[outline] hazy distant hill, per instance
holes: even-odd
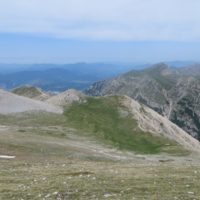
[[[57,91],[64,91],[71,88],[82,90],[88,87],[93,83],[100,80],[104,80],[118,75],[134,69],[143,69],[150,66],[152,64],[124,63],[117,63],[113,64],[105,63],[86,63],[64,64],[0,64],[0,87],[6,89],[12,89],[24,85],[30,85],[38,87],[44,90]],[[172,61],[174,62],[169,62],[169,65],[176,67],[184,66],[192,62]]]
[[[53,64],[44,64],[26,65],[8,64],[6,65],[0,64],[0,87],[7,89],[12,89],[19,86],[24,85],[31,85],[42,88],[43,90],[58,91],[65,91],[66,89],[73,88],[81,90],[86,88],[94,82],[100,80],[112,77],[125,72],[133,68],[132,65],[120,65],[114,64],[94,63],[90,64],[84,63],[78,63],[76,64],[59,65]]]
[[[135,70],[106,81],[101,81],[94,84],[86,91],[87,94],[96,96],[100,95],[117,94],[123,95],[127,95],[139,101],[152,108],[159,113],[167,117],[181,127],[187,132],[200,140],[200,64],[191,65],[187,67],[181,68],[172,68],[167,65],[163,63],[161,63],[144,70],[136,71]]]

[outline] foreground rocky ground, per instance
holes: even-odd
[[[27,121],[27,126],[19,127],[16,122],[15,126],[1,125],[0,136],[0,151],[2,155],[16,156],[14,158],[6,159],[0,157],[0,199],[58,199],[62,200],[67,199],[83,199],[87,200],[100,199],[117,199],[124,200],[128,199],[165,200],[173,199],[184,200],[189,200],[200,199],[200,184],[199,180],[200,176],[200,162],[197,154],[192,154],[184,156],[168,156],[164,154],[158,155],[136,155],[129,152],[119,151],[97,143],[90,138],[77,136],[76,130],[60,125],[55,126],[33,127]]]
[[[18,159],[10,161],[1,160],[1,168],[0,172],[1,176],[0,187],[0,195],[1,199],[86,199],[84,200],[93,199],[149,199],[157,199],[161,200],[178,199],[186,200],[193,199],[200,199],[200,194],[199,189],[200,185],[199,181],[200,175],[200,167],[192,164],[183,166],[184,165],[168,163],[141,164],[133,162],[118,162],[98,160],[85,160],[63,157],[55,158],[57,159],[48,159],[48,161],[43,158],[38,159],[34,158],[23,160]]]
[[[93,200],[97,199],[142,200],[189,200],[200,199],[200,169],[199,142],[178,127],[148,108],[126,97],[113,96],[113,97],[75,99],[75,104],[67,100],[76,98],[76,93],[64,93],[54,98],[54,102],[69,105],[60,108],[64,114],[53,112],[45,112],[48,104],[39,102],[42,108],[39,112],[31,109],[26,112],[19,111],[11,114],[5,113],[0,114],[0,199],[5,200],[44,200],[59,200],[78,199]],[[6,93],[7,98],[12,96],[13,108],[19,97]],[[28,98],[22,97],[23,102],[32,102]],[[11,105],[7,104],[6,109],[10,109]]]

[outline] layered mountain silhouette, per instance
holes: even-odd
[[[65,64],[61,65],[57,64],[26,64],[22,65],[18,64],[0,64],[0,87],[8,90],[25,85],[30,85],[41,88],[46,91],[64,91],[70,88],[74,88],[80,90],[84,89],[88,87],[93,83],[99,80],[112,77],[118,75],[127,71],[130,69],[130,66],[123,66],[115,64],[93,63],[78,63],[74,64]],[[14,69],[12,70],[6,70],[4,69]]]

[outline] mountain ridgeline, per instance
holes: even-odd
[[[151,109],[145,106],[140,104],[131,98],[126,96],[89,97],[75,90],[70,90],[51,96],[47,99],[37,99],[34,97],[38,97],[38,92],[32,92],[35,91],[39,91],[43,94],[41,89],[25,86],[17,89],[18,94],[20,90],[20,95],[1,90],[0,91],[0,119],[1,125],[7,125],[11,123],[16,125],[20,125],[29,123],[34,125],[39,124],[44,125],[44,120],[51,124],[63,123],[71,130],[76,130],[80,137],[87,137],[93,139],[97,142],[113,147],[119,150],[125,150],[132,151],[139,154],[155,154],[166,153],[170,155],[187,155],[191,152],[200,152],[200,147],[199,142],[177,126]],[[27,94],[31,94],[31,96],[27,97]]]
[[[0,64],[0,87],[8,90],[25,85],[30,85],[41,88],[46,91],[54,91],[59,92],[64,91],[70,88],[79,89],[77,90],[82,90],[88,87],[93,83],[100,80],[109,78],[118,75],[127,71],[133,67],[127,66],[121,66],[118,64],[91,63],[76,63],[74,64],[32,64],[34,65],[29,64],[19,65],[21,64],[15,65],[7,64]],[[9,70],[6,71],[5,69],[11,69]]]
[[[121,75],[115,78],[107,80],[94,83],[91,87],[86,90],[85,93],[92,96],[116,95],[126,95],[146,105],[169,119],[194,137],[200,140],[200,64],[195,64],[188,67],[178,68],[169,67],[169,66],[163,63],[159,63],[149,68],[142,70],[134,70],[127,73]]]

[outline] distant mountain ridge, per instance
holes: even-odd
[[[99,63],[78,63],[74,64],[68,64],[64,65],[58,64],[35,64],[31,65],[9,64],[0,64],[0,87],[4,89],[8,90],[24,85],[30,85],[41,88],[46,91],[64,91],[68,89],[72,88],[80,90],[84,89],[88,87],[93,83],[97,81],[115,76],[125,72],[129,70],[134,66],[130,65],[123,65]]]
[[[55,91],[62,92],[68,89],[72,88],[76,89],[81,90],[85,89],[95,82],[106,79],[111,78],[134,69],[140,70],[151,66],[151,64],[137,63],[86,63],[82,63],[66,64],[12,64],[4,64],[0,63],[0,87],[4,89],[8,90],[25,85],[30,85],[41,88],[46,91]],[[190,61],[175,61],[171,62],[168,62],[170,66],[177,67],[185,66],[189,63],[195,63]]]
[[[196,64],[181,68],[176,68],[170,67],[164,63],[159,63],[149,68],[142,70],[137,71],[135,70],[129,72],[121,75],[115,78],[107,80],[94,83],[90,88],[85,91],[86,94],[96,96],[110,95],[112,94],[127,95],[153,109],[159,113],[165,116],[189,133],[194,137],[200,139],[200,64]]]

